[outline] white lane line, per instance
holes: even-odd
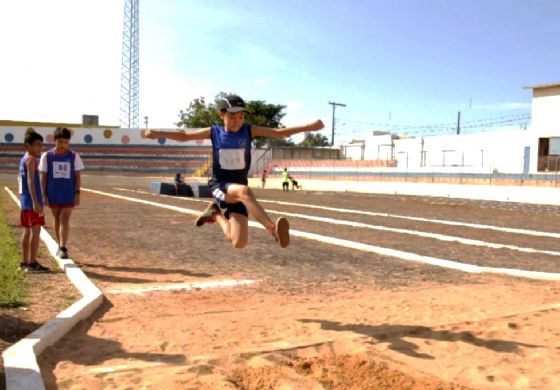
[[[321,222],[369,229],[382,231],[386,231],[403,234],[413,235],[448,242],[455,242],[467,245],[486,247],[496,249],[507,249],[527,253],[539,253],[554,256],[560,256],[560,252],[556,251],[544,250],[526,247],[520,247],[512,245],[489,242],[479,240],[433,233],[424,232],[415,230],[394,228],[384,226],[374,225],[325,217],[321,217],[317,216],[266,209],[267,212],[288,216]],[[154,195],[148,192],[142,191],[137,191],[115,188],[121,191],[126,191]],[[180,198],[186,200],[198,202],[206,202],[208,201],[188,198]],[[169,195],[158,195],[164,197],[177,198]]]
[[[144,200],[142,199],[119,195],[101,191],[85,188],[83,188],[83,191],[93,193],[110,197],[118,199],[127,200],[133,202],[149,205],[162,208],[171,210],[186,214],[199,215],[201,211],[183,208],[151,201]]]
[[[266,211],[271,213],[322,222],[332,224],[343,225],[382,231],[386,231],[423,237],[449,242],[455,242],[467,245],[486,247],[497,249],[508,249],[528,253],[540,253],[555,256],[560,256],[560,252],[524,247],[520,247],[512,245],[488,242],[474,239],[469,239],[455,236],[451,236],[406,229],[401,229],[355,222],[315,216],[267,209]]]
[[[259,199],[259,202],[301,207],[325,210],[334,212],[355,214],[402,219],[424,222],[428,222],[447,225],[458,226],[462,226],[479,229],[486,229],[526,235],[560,238],[560,233],[538,231],[525,229],[501,227],[499,226],[452,221],[400,215],[384,213],[380,213],[365,211],[314,205],[272,200]]]
[[[105,293],[112,294],[136,294],[141,295],[148,292],[179,290],[195,290],[215,288],[240,286],[252,284],[256,282],[252,280],[220,280],[216,281],[199,282],[183,283],[179,283],[156,285],[138,287],[110,289],[105,291]]]
[[[296,237],[300,237],[329,244],[376,254],[393,257],[403,260],[418,262],[461,271],[471,273],[488,273],[512,276],[540,280],[560,281],[560,273],[554,273],[505,268],[488,267],[475,265],[421,255],[413,253],[366,244],[348,240],[295,230],[291,230],[290,234]],[[149,201],[90,189],[83,189],[86,191],[111,197],[173,210],[190,214],[198,214],[201,212]],[[260,224],[253,221],[249,221],[249,226],[264,229]]]
[[[560,280],[560,273],[555,273],[532,271],[517,269],[488,267],[475,265],[449,260],[420,255],[413,253],[361,243],[347,240],[294,230],[290,230],[290,235],[302,237],[330,244],[382,255],[398,258],[404,260],[413,261],[470,273],[486,273],[499,274],[541,280]]]

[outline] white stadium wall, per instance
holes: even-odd
[[[394,159],[398,161],[397,168],[386,168],[386,170],[411,171],[461,172],[484,173],[498,172],[503,173],[518,173],[523,171],[525,147],[530,147],[531,155],[530,172],[536,172],[536,160],[538,144],[538,134],[529,130],[504,130],[498,131],[460,135],[453,135],[392,139],[390,135],[370,136],[365,140],[363,160],[387,160]],[[350,152],[344,157],[356,160],[361,159],[361,145],[343,145],[343,150]]]

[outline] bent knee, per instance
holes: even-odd
[[[249,198],[253,196],[253,193],[249,186],[243,185],[239,190],[239,197],[244,198]]]

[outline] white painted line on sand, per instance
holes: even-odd
[[[449,260],[436,258],[403,251],[366,244],[348,240],[295,230],[291,230],[290,234],[296,237],[300,237],[329,244],[397,258],[402,260],[411,261],[457,270],[470,273],[487,273],[541,280],[560,281],[560,273],[554,273],[505,268],[488,267],[475,265]],[[86,191],[120,199],[127,200],[173,210],[185,213],[198,215],[201,212],[149,201],[88,189],[83,189]],[[253,221],[249,221],[249,226],[264,229],[262,225]]]
[[[102,302],[103,296],[101,292],[71,259],[62,259],[56,256],[58,245],[45,229],[41,228],[41,238],[46,245],[50,253],[65,272],[68,278],[83,296],[83,297],[36,330],[7,349],[2,354],[5,370],[7,390],[19,390],[23,389],[34,390],[41,390],[45,388],[36,357],[47,347],[55,343],[73,328],[75,324],[89,316]],[[12,191],[5,187],[5,190],[19,206],[19,201]]]
[[[382,255],[398,258],[402,260],[412,261],[452,269],[469,273],[485,273],[498,274],[540,280],[560,281],[560,273],[553,273],[523,270],[519,269],[502,268],[488,267],[475,265],[449,260],[420,255],[413,253],[356,242],[327,236],[293,230],[289,230],[292,236],[298,236],[325,243]]]
[[[470,239],[454,236],[419,231],[407,229],[394,228],[383,226],[374,225],[357,222],[341,220],[331,218],[314,216],[310,215],[286,212],[267,209],[266,212],[288,216],[333,224],[343,225],[361,228],[412,235],[449,242],[455,242],[467,245],[486,247],[497,249],[508,249],[528,253],[540,253],[555,256],[560,256],[560,252],[547,250],[542,250],[525,247],[520,247],[512,245],[488,242],[474,239]]]
[[[486,229],[526,235],[560,238],[560,233],[539,231],[515,228],[511,228],[491,225],[470,223],[445,220],[433,219],[392,214],[371,212],[367,211],[341,208],[337,208],[290,202],[260,199],[259,202],[301,207],[344,213],[366,215],[380,217],[384,217],[402,219],[424,222],[428,222],[454,226],[461,226],[479,229]]]
[[[539,253],[554,256],[560,256],[560,252],[556,251],[538,249],[526,247],[520,247],[513,245],[488,242],[480,240],[463,238],[463,237],[452,236],[435,233],[431,233],[408,229],[393,228],[389,227],[367,224],[363,223],[311,215],[266,209],[267,212],[288,216],[332,224],[336,224],[368,229],[412,235],[448,242],[455,242],[468,245],[493,248],[494,249],[507,249],[527,253]],[[114,188],[121,191],[128,191],[138,193],[173,198],[177,198],[169,195],[158,195],[143,191],[137,191],[118,188]],[[208,202],[205,200],[186,198],[179,199],[197,202]],[[278,202],[282,204],[287,202]]]
[[[175,290],[195,290],[215,288],[226,287],[232,287],[248,285],[255,283],[253,280],[218,280],[216,281],[182,283],[164,284],[147,286],[128,288],[109,289],[105,291],[105,293],[112,294],[137,294],[141,295],[148,292],[166,291]]]
[[[105,192],[86,188],[82,188],[82,191],[110,197],[148,205],[158,207],[175,211],[186,214],[195,215],[200,215],[201,211],[183,208],[156,202],[149,201],[137,198],[114,194]]]

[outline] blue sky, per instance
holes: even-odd
[[[220,91],[235,92],[247,99],[287,105],[285,125],[304,124],[320,117],[327,124],[324,133],[330,139],[332,111],[329,101],[345,103],[347,107],[337,109],[336,143],[353,138],[360,138],[374,130],[389,130],[412,134],[440,134],[453,131],[460,110],[465,131],[481,131],[484,123],[520,127],[530,113],[531,91],[521,88],[528,85],[560,81],[560,41],[560,2],[555,0],[387,1],[306,1],[142,0],[140,5],[141,117],[148,116],[150,127],[172,127],[179,111],[198,95],[210,99]],[[80,122],[82,114],[98,114],[103,124],[118,124],[123,1],[53,0],[49,2],[21,0],[0,3],[0,52],[4,54],[0,66],[0,119],[11,119]]]

